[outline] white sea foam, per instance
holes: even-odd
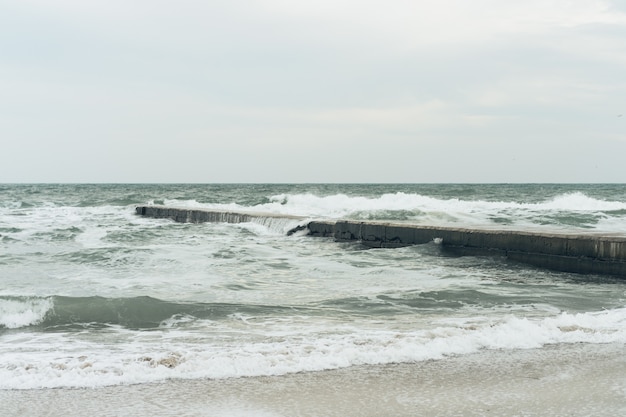
[[[302,225],[306,223],[305,221],[286,218],[260,217],[254,219],[252,223],[255,224],[261,225],[268,230],[273,233],[277,233],[283,235],[297,227]]]
[[[460,319],[454,324],[449,320],[426,328],[404,331],[340,325],[331,331],[327,323],[320,323],[317,330],[310,326],[304,331],[293,333],[295,326],[280,330],[280,324],[275,324],[277,337],[265,329],[256,336],[253,330],[247,342],[239,337],[235,344],[226,334],[214,335],[221,328],[212,323],[211,332],[202,334],[185,330],[177,331],[169,327],[161,333],[131,334],[129,330],[118,329],[124,343],[113,346],[94,341],[75,339],[70,343],[57,337],[54,344],[49,334],[38,334],[28,341],[20,341],[21,350],[2,349],[4,361],[0,365],[0,389],[21,389],[51,387],[84,387],[151,382],[172,378],[189,379],[271,375],[342,368],[357,365],[422,361],[472,353],[482,349],[528,349],[556,343],[626,343],[626,308],[606,311],[575,314],[562,313],[548,318],[536,319],[512,316],[499,319]],[[11,342],[7,336],[5,346]]]
[[[3,327],[12,329],[34,325],[40,323],[48,312],[52,309],[53,305],[52,299],[48,298],[10,298],[2,297],[0,300],[0,328]]]
[[[557,216],[561,213],[590,214],[603,218],[603,213],[615,211],[626,210],[626,203],[622,202],[597,199],[578,192],[563,194],[541,202],[531,203],[508,201],[465,200],[456,198],[444,199],[415,194],[399,192],[375,197],[351,196],[338,194],[321,197],[310,193],[298,194],[281,194],[270,197],[270,202],[253,206],[243,206],[235,203],[225,204],[201,204],[193,200],[180,201],[170,200],[165,203],[178,206],[197,207],[225,210],[286,214],[322,218],[341,218],[345,217],[372,218],[382,217],[392,219],[398,212],[408,220],[420,222],[437,223],[490,224],[496,218],[520,225],[532,224],[536,221],[545,222],[545,216]],[[626,229],[623,218],[619,216],[620,230]],[[589,228],[593,225],[581,225]],[[615,228],[615,224],[610,225]]]
[[[595,199],[579,192],[564,194],[543,202],[535,203],[526,203],[499,201],[448,199],[441,199],[415,194],[398,193],[385,194],[377,198],[357,197],[352,197],[341,194],[324,197],[320,197],[310,194],[288,195],[276,195],[271,198],[272,202],[262,206],[266,209],[273,209],[283,211],[287,208],[291,209],[297,214],[308,215],[328,213],[330,217],[339,216],[360,211],[403,210],[440,211],[458,213],[485,213],[509,210],[551,211],[558,210],[580,212],[588,212],[626,210],[626,203],[601,200]]]
[[[540,210],[552,210],[575,211],[588,211],[592,212],[601,211],[609,211],[626,210],[626,203],[617,201],[611,201],[596,199],[588,196],[581,192],[575,192],[557,196],[543,203],[530,204],[524,205],[530,208],[534,207]]]

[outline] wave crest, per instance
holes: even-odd
[[[266,202],[250,206],[246,206],[234,203],[226,204],[200,204],[196,202],[184,201],[185,206],[225,210],[285,214],[309,217],[337,219],[342,218],[362,220],[407,221],[415,223],[434,225],[444,224],[483,225],[501,224],[515,226],[551,226],[559,228],[578,228],[617,231],[626,231],[623,219],[626,214],[626,202],[605,200],[592,197],[582,192],[565,193],[539,201],[501,201],[484,199],[474,200],[468,195],[464,199],[436,197],[413,193],[398,192],[383,194],[376,197],[354,196],[341,193],[323,196],[309,193],[271,195]],[[173,205],[182,205],[173,199],[167,203]]]
[[[43,322],[46,317],[53,307],[53,302],[52,298],[33,297],[6,297],[0,297],[0,328],[5,328],[12,329],[37,325]]]

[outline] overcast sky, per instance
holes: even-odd
[[[626,182],[626,1],[576,0],[171,0],[0,0],[0,182]]]

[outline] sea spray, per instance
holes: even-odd
[[[25,297],[21,296],[17,297],[0,296],[0,329],[4,328],[9,329],[15,329],[40,324],[52,309],[53,303],[50,297],[43,298],[39,297]]]

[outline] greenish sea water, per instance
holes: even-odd
[[[358,244],[284,234],[291,224],[183,224],[135,216],[135,205],[156,204],[290,214],[315,218],[388,220],[453,226],[499,225],[550,230],[592,230],[602,232],[626,232],[626,185],[615,184],[78,184],[0,184],[0,389],[85,388],[173,381],[275,376],[376,365],[413,364],[492,351],[519,351],[577,344],[618,346],[626,342],[626,282],[614,278],[546,271],[494,257],[444,257],[437,245],[428,244],[396,249],[368,249]]]

